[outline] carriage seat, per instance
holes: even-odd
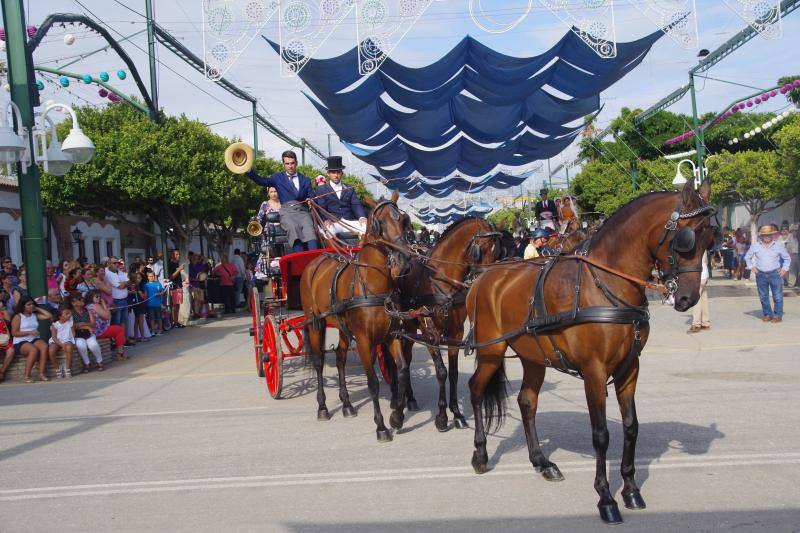
[[[280,213],[273,211],[273,212],[267,213],[265,217],[265,226],[263,232],[266,241],[271,244],[288,244],[288,233],[280,224]]]

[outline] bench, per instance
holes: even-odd
[[[24,376],[25,362],[25,357],[16,354],[7,370],[5,377],[6,381],[14,381],[21,382]],[[112,347],[110,339],[98,339],[101,350],[104,367],[114,360],[115,353]],[[73,376],[80,374],[84,367],[84,363],[76,349],[73,354],[72,367],[72,372]],[[46,376],[52,379],[55,378],[56,370],[49,362],[46,366]],[[65,360],[65,355],[62,350],[59,350],[56,356],[59,366],[63,365]],[[39,374],[38,362],[34,364],[31,376],[36,382]],[[90,363],[94,363],[95,359],[93,354],[89,352]]]

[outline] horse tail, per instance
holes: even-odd
[[[492,375],[486,387],[483,398],[482,405],[485,427],[485,431],[488,433],[500,428],[504,422],[506,414],[507,380],[504,360],[501,360],[501,364]]]

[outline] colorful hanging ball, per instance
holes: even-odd
[[[784,89],[785,88],[787,92],[792,90],[793,89],[793,85],[792,83],[788,83],[784,85]]]
[[[738,104],[738,108],[741,110],[743,110],[746,106],[745,102],[741,102]]]
[[[109,75],[107,72],[103,71],[99,73],[99,77],[101,81],[106,82],[109,80]]]
[[[44,90],[44,84],[41,80],[37,80],[36,83],[37,89],[41,91],[42,90]]]
[[[761,104],[761,100],[762,101],[760,97],[756,97],[754,101],[756,105],[757,104]]]
[[[781,87],[779,91],[782,94],[786,94],[787,90],[786,91],[786,87]]]
[[[118,70],[116,73],[117,77],[121,80],[125,80],[127,76],[126,72],[123,70]]]
[[[32,38],[37,32],[37,27],[32,25],[28,25],[30,26],[27,26],[27,34],[29,38]]]
[[[777,96],[778,92],[777,90],[772,90],[770,93],[770,97],[774,97]]]
[[[795,79],[792,85],[795,89],[796,88],[800,87],[800,79],[797,79],[796,81]]]
[[[68,87],[70,83],[69,78],[66,77],[66,76],[62,76],[59,78],[59,82],[62,87]]]
[[[68,33],[64,35],[63,40],[64,44],[69,46],[75,43],[75,37],[72,33]]]
[[[109,96],[109,100],[115,103],[119,102],[121,100],[119,96],[118,95],[114,93],[110,93]]]
[[[0,28],[0,41],[5,41],[5,32],[4,28]]]
[[[103,98],[107,97],[108,96],[108,92],[106,89],[102,88],[98,91],[98,95]]]
[[[81,79],[86,84],[91,84],[92,82],[92,76],[89,74],[84,74]]]
[[[746,102],[746,106],[749,107],[753,107],[753,101],[749,100]]]

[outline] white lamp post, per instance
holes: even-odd
[[[693,161],[688,159],[683,159],[677,164],[677,168],[676,175],[672,182],[673,186],[680,187],[684,186],[687,180],[682,174],[680,169],[683,163],[687,163],[691,166],[693,171],[693,175],[697,175],[697,169]]]
[[[73,164],[73,160],[71,156],[63,152],[62,148],[57,136],[57,131],[54,123],[50,117],[41,117],[42,127],[38,128],[34,131],[34,135],[39,137],[41,145],[37,141],[34,144],[35,150],[39,150],[41,146],[41,151],[35,154],[37,161],[42,163],[45,171],[56,176],[64,176],[71,168]],[[47,143],[47,129],[48,125],[51,133],[51,142],[49,147]]]
[[[57,109],[63,112],[67,112],[71,115],[72,121],[72,129],[61,145],[61,151],[70,156],[75,164],[84,164],[89,162],[92,158],[95,151],[95,147],[93,143],[82,131],[79,126],[78,120],[75,112],[70,106],[59,103],[55,103],[46,107],[42,115],[43,122],[50,111]]]
[[[8,117],[10,109],[14,114],[18,125],[22,125],[22,120],[19,108],[13,101],[9,101],[4,107],[0,116],[0,163],[5,163],[10,167],[13,163],[29,161],[27,154],[28,150],[28,135],[27,131],[24,127],[20,127],[21,131],[18,135]],[[28,165],[22,164],[23,173],[25,173]],[[12,173],[9,167],[9,176]]]

